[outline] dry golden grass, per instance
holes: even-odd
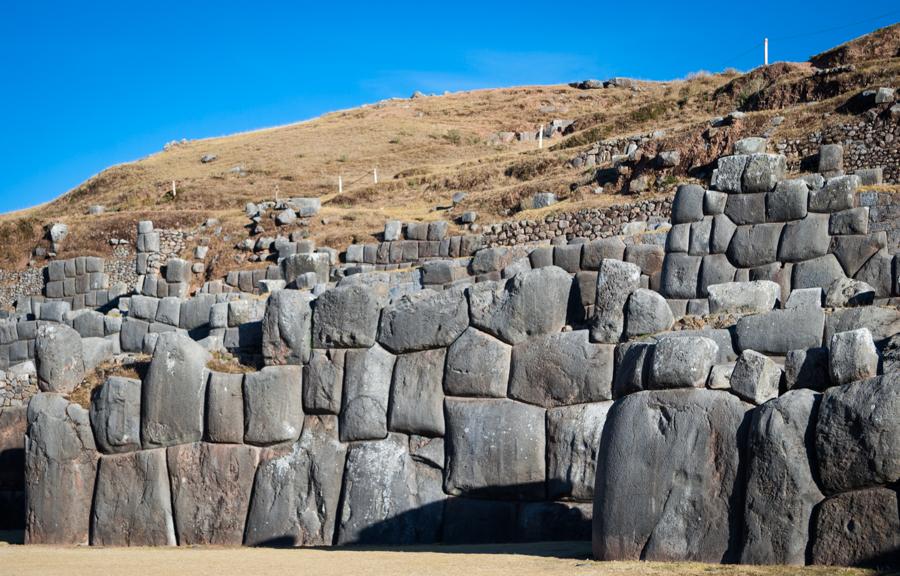
[[[127,362],[116,360],[103,362],[93,370],[87,373],[81,385],[68,395],[69,400],[87,409],[90,405],[93,391],[104,384],[109,377],[114,376],[137,379],[142,379],[150,360],[149,355],[139,354]]]
[[[241,576],[251,574],[255,576],[293,574],[297,575],[336,576],[363,574],[374,576],[502,575],[529,576],[549,575],[644,576],[805,576],[832,575],[853,576],[874,575],[875,571],[830,567],[734,566],[693,563],[625,562],[598,562],[591,560],[589,542],[469,546],[407,547],[392,550],[343,548],[321,549],[198,548],[111,548],[20,546],[0,546],[0,573],[11,576],[52,575],[77,576],[113,573],[119,576],[154,574]]]

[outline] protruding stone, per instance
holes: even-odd
[[[571,498],[590,501],[594,495],[596,464],[607,413],[612,406],[613,402],[599,402],[554,408],[547,411],[547,475],[548,499]]]
[[[444,380],[444,386],[447,393],[454,396],[505,397],[508,384],[512,347],[489,335],[470,327],[447,350],[446,370]]]
[[[135,451],[141,449],[140,429],[141,407],[141,380],[111,376],[106,381],[93,396],[90,407],[90,418],[96,444],[103,452],[112,453]]]
[[[825,320],[824,310],[819,309],[794,308],[785,310],[776,309],[765,313],[742,317],[738,321],[734,331],[738,350],[752,350],[762,353],[780,355],[786,354],[790,350],[821,347]]]
[[[312,314],[307,296],[298,290],[279,290],[269,296],[262,321],[262,350],[267,364],[277,365],[286,364],[300,365],[309,361],[311,346],[311,336]]]
[[[650,383],[654,389],[693,387],[703,387],[707,379],[710,369],[715,362],[718,352],[718,345],[713,341],[707,338],[696,336],[674,338],[665,338],[658,341],[653,351],[650,369]]]
[[[387,295],[380,287],[369,287],[352,284],[327,290],[318,297],[313,307],[313,346],[320,348],[328,348],[335,347],[342,348],[369,347],[375,344],[379,318],[382,306],[386,303]]]
[[[781,369],[769,358],[752,350],[745,350],[741,354],[732,372],[730,382],[731,388],[738,397],[754,404],[760,405],[773,398],[777,397],[782,373]]]
[[[898,514],[898,499],[897,492],[888,488],[871,488],[840,494],[826,500],[818,507],[815,521],[811,560],[813,564],[848,566],[884,566],[897,564],[900,545],[900,518]]]
[[[387,416],[391,383],[395,356],[376,345],[367,349],[351,350],[346,352],[343,398],[343,405],[340,416],[340,431],[341,441],[347,442],[359,440],[378,440],[387,437]]]
[[[72,392],[81,384],[84,378],[84,365],[82,343],[80,335],[73,329],[63,324],[48,324],[39,325],[35,347],[35,356],[39,388],[45,392],[57,392],[65,394]]]
[[[244,393],[244,422],[245,428],[244,441],[251,444],[266,445],[295,441],[299,437],[303,423],[302,394],[302,368],[298,366],[268,366],[257,372],[247,373],[244,377],[243,387]]]
[[[430,436],[440,436],[444,435],[443,392],[442,383],[445,361],[445,350],[441,348],[399,355],[395,364],[389,414],[389,427],[391,431]]]
[[[854,330],[837,333],[831,339],[829,347],[829,367],[832,383],[836,385],[841,385],[875,376],[877,372],[878,356],[871,333],[867,327]]]
[[[453,289],[439,292],[425,290],[403,296],[398,301],[383,310],[377,339],[381,345],[395,353],[410,352],[448,346],[468,327],[469,319],[467,300],[461,290]]]
[[[735,282],[713,285],[708,288],[710,313],[750,314],[769,311],[774,308],[780,297],[781,289],[775,282],[762,280],[749,282]]]
[[[654,291],[640,288],[632,292],[626,304],[625,317],[625,335],[628,339],[643,335],[664,332],[670,329],[674,323],[674,317],[671,310],[666,301],[661,295]]]

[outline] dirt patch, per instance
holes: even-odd
[[[811,57],[810,62],[818,68],[829,68],[867,60],[896,57],[900,56],[900,22],[878,30]]]

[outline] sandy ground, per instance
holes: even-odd
[[[674,564],[631,562],[596,562],[589,560],[590,543],[540,543],[536,544],[423,548],[414,547],[390,550],[341,548],[335,549],[185,548],[109,548],[28,546],[0,544],[0,575],[80,576],[186,575],[238,576],[288,575],[341,576],[355,575],[426,576],[438,575],[469,576],[504,574],[517,576],[558,575],[753,575],[767,576],[837,574],[874,574],[866,571],[844,569],[727,566],[696,564]]]

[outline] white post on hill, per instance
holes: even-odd
[[[544,125],[541,125],[540,128],[538,136],[539,149],[542,149],[543,145],[543,139]]]
[[[177,196],[176,184],[175,180],[172,180],[172,192],[173,198],[176,198]]]
[[[768,38],[764,38],[764,65],[768,67]]]
[[[377,184],[378,182],[378,178],[377,167],[373,168],[373,176],[374,184]]]
[[[342,194],[343,190],[342,175],[339,175],[338,182],[339,194]]]

